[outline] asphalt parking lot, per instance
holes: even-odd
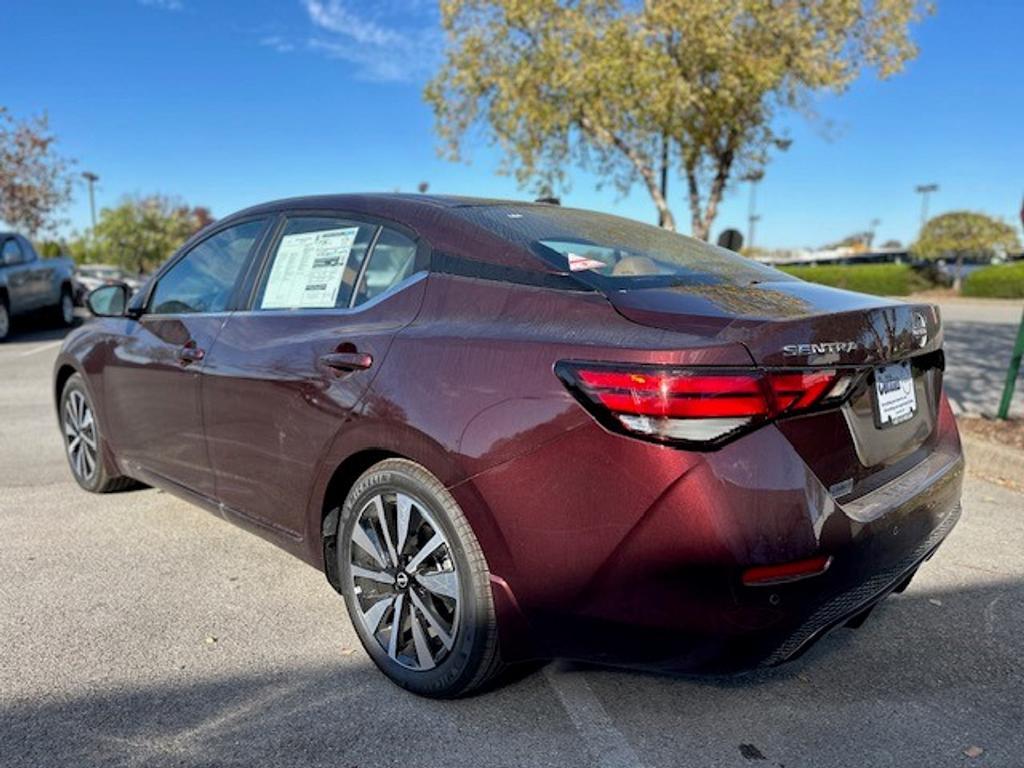
[[[59,342],[56,331],[21,334],[0,348],[0,765],[6,766],[398,766],[672,766],[810,766],[1023,766],[1024,758],[1024,496],[969,477],[962,522],[905,594],[888,599],[860,630],[838,630],[797,662],[740,679],[673,678],[553,663],[491,693],[452,703],[421,700],[394,688],[376,671],[359,645],[340,600],[318,572],[250,535],[155,489],[98,497],[77,490],[65,464],[50,395],[50,370]]]

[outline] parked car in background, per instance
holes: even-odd
[[[483,685],[508,662],[557,656],[660,668],[726,671],[788,661],[836,626],[859,625],[879,601],[905,587],[958,521],[963,462],[956,424],[943,389],[943,335],[937,308],[816,286],[697,240],[625,219],[557,206],[417,195],[354,195],[293,199],[252,208],[219,221],[190,240],[131,301],[124,286],[103,286],[88,298],[97,320],[68,335],[55,364],[53,393],[70,468],[84,490],[107,493],[141,482],[183,497],[274,542],[319,569],[342,596],[367,654],[394,682],[421,695],[456,696]]]
[[[74,265],[70,259],[63,257],[44,259],[40,258],[32,243],[18,233],[0,232],[0,341],[5,340],[9,335],[13,318],[35,312],[48,312],[57,321],[64,325],[71,325],[74,319],[73,280]]]
[[[84,307],[86,296],[93,290],[103,285],[122,283],[128,286],[133,294],[142,284],[144,278],[129,273],[121,268],[112,265],[94,264],[82,264],[75,269],[74,278],[75,287],[74,292],[75,303]]]

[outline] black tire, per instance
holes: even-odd
[[[0,295],[0,343],[4,342],[10,336],[11,318],[9,307],[6,296]]]
[[[62,286],[59,300],[52,312],[54,322],[61,327],[71,327],[74,323],[74,311],[75,305],[73,293],[69,285]]]
[[[111,493],[130,489],[138,485],[133,479],[117,474],[108,466],[106,444],[95,417],[95,409],[81,375],[76,373],[68,379],[61,394],[59,415],[65,454],[74,478],[84,490],[95,493]],[[78,459],[73,447],[76,435],[84,453],[77,454],[83,457]],[[88,411],[86,419],[80,406],[83,402]],[[90,448],[87,439],[94,443],[94,447]],[[92,458],[91,462],[85,457],[90,454]]]
[[[368,655],[394,683],[419,695],[436,698],[458,698],[479,688],[501,671],[497,626],[487,564],[478,542],[461,509],[439,480],[423,467],[406,459],[387,459],[365,472],[351,489],[340,512],[336,552],[339,580],[350,618]],[[392,543],[385,548],[379,526],[368,529],[364,517],[378,499],[386,506],[398,503],[399,494],[414,503],[406,516],[406,545],[396,547],[398,564],[391,559]],[[379,570],[397,578],[391,587],[361,580],[358,597],[353,572],[353,556],[365,559],[367,551],[353,542],[356,523],[371,531],[384,564]],[[395,595],[376,625],[384,628],[390,615],[392,628],[396,607],[400,617],[397,647],[411,649],[394,657],[368,626],[367,612],[359,601],[385,602],[389,593]],[[455,602],[424,586],[423,576],[432,579],[451,572],[455,573],[455,586],[446,581]],[[423,539],[433,539],[439,532],[445,540],[417,568],[413,568],[418,550],[429,550]],[[398,523],[394,522],[385,540],[399,542]],[[451,620],[447,635],[437,631],[438,620],[443,627],[447,615]],[[420,651],[433,648],[437,652],[425,654],[426,665]],[[403,587],[398,580],[402,573],[409,573]],[[406,597],[404,610],[398,595]],[[443,642],[450,637],[450,647]]]

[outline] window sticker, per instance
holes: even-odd
[[[344,270],[360,227],[344,228],[283,236],[261,301],[261,309],[310,308],[334,308]]]

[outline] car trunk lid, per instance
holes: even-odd
[[[781,281],[744,286],[713,284],[694,284],[642,290],[627,290],[610,293],[608,297],[618,312],[634,322],[661,329],[702,333],[720,340],[744,343],[757,365],[769,366],[875,365],[925,354],[941,347],[942,337],[938,308],[927,304],[912,304],[840,290],[798,281]]]
[[[756,365],[766,368],[830,368],[855,370],[859,375],[845,404],[839,409],[782,419],[777,425],[834,496],[854,498],[921,461],[935,436],[940,404],[943,361],[941,321],[937,307],[863,295],[789,279],[745,286],[706,283],[609,293],[608,298],[617,311],[632,321],[652,327],[702,333],[719,341],[743,343]],[[885,367],[902,362],[911,375],[916,406],[912,416],[896,423],[882,423],[876,382],[886,375]]]

